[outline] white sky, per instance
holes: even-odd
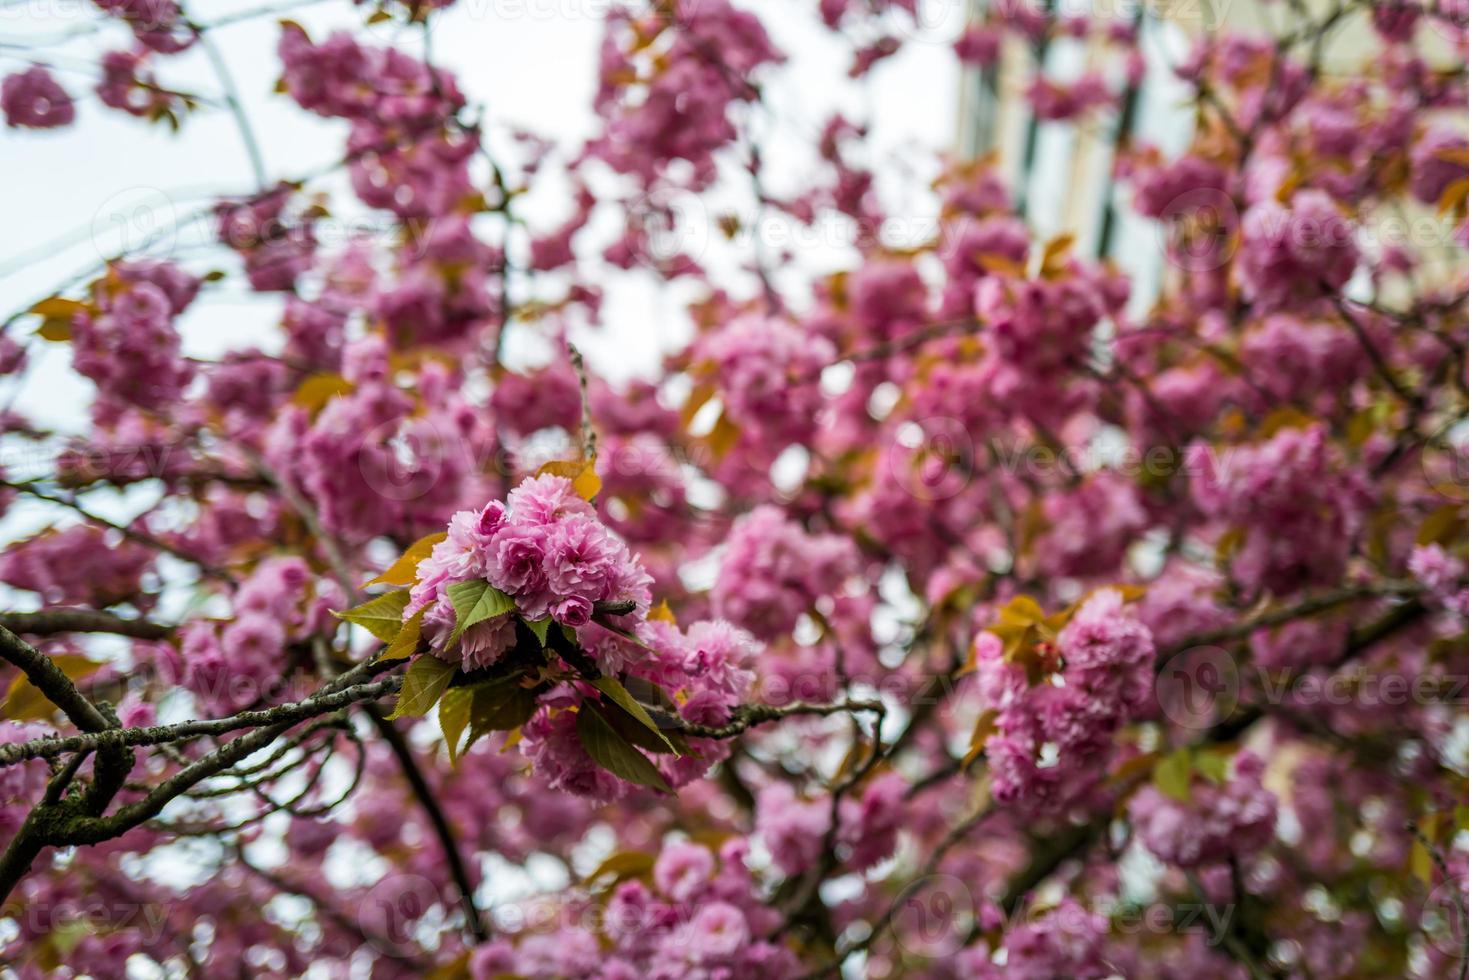
[[[217,192],[247,192],[254,187],[240,137],[228,112],[211,106],[191,115],[178,135],[103,107],[92,93],[98,52],[127,45],[129,33],[81,0],[0,0],[0,74],[22,69],[33,54],[15,48],[18,41],[50,41],[83,30],[88,35],[40,51],[79,104],[77,125],[53,134],[0,130],[0,317],[31,304],[120,246],[184,222],[154,248],[202,270],[225,263],[207,254],[212,228],[202,219],[187,220]],[[947,46],[957,29],[963,0],[933,0],[924,9],[922,40],[881,65],[863,85],[846,83],[847,50],[815,19],[815,4],[776,0],[749,0],[790,60],[768,84],[767,182],[777,193],[804,178],[810,145],[834,107],[873,122],[871,151],[881,160],[907,147],[910,160],[950,145],[957,108],[957,69]],[[436,19],[431,41],[433,61],[454,71],[471,102],[485,104],[492,127],[524,126],[572,148],[596,130],[592,103],[601,18],[610,0],[462,0]],[[272,178],[301,176],[325,169],[342,154],[346,125],[305,112],[273,91],[278,71],[276,17],[267,16],[217,30]],[[598,369],[613,376],[651,372],[660,352],[676,347],[685,333],[681,309],[693,290],[661,286],[650,276],[619,277],[609,290],[601,334],[577,336]],[[277,298],[250,295],[240,284],[226,283],[203,294],[182,322],[187,353],[207,357],[233,346],[275,343]],[[68,351],[50,346],[14,402],[31,416],[68,429],[83,426],[90,385],[70,372]],[[361,27],[370,9],[337,1],[314,4],[284,13],[319,39],[335,28],[357,28],[364,38],[422,53],[422,32],[392,24]],[[158,62],[163,84],[212,96],[221,91],[206,58],[198,49]],[[548,226],[571,210],[563,184],[552,180],[521,209]],[[259,0],[215,0],[187,6],[191,17],[206,24],[259,6]],[[801,249],[810,260],[829,267],[843,252],[826,235]],[[351,193],[338,178],[329,181],[337,214],[352,215]],[[926,172],[913,181],[915,218],[926,211]],[[717,269],[735,257],[716,243],[702,258]],[[713,204],[708,198],[686,202],[693,211]]]

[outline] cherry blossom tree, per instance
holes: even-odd
[[[9,611],[0,614],[0,955],[6,976],[869,977],[1465,977],[1469,970],[1469,364],[1468,8],[1460,0],[1267,3],[1271,33],[1199,30],[1171,63],[1141,41],[1152,13],[1000,0],[930,52],[1026,104],[1020,164],[1032,167],[1047,126],[1101,139],[1111,155],[1101,226],[1086,237],[1034,233],[1035,188],[1000,157],[876,158],[864,117],[837,114],[806,134],[806,167],[769,165],[770,82],[800,62],[749,8],[726,0],[609,3],[597,69],[598,133],[575,147],[503,124],[424,44],[380,44],[378,24],[424,35],[449,4],[381,0],[352,34],[278,26],[279,99],[346,136],[329,172],[271,174],[208,24],[170,0],[97,0],[99,46],[91,94],[34,51],[2,45],[3,153],[109,113],[185,131],[207,112],[232,118],[259,188],[207,202],[214,244],[201,255],[136,243],[3,320],[0,375],[19,386],[49,350],[94,386],[86,432],[51,432],[41,404],[7,402],[3,507],[44,507],[49,526],[0,553]],[[574,341],[639,330],[602,307],[609,286],[632,276],[686,298],[691,335],[652,376],[623,381]],[[799,8],[846,48],[849,71],[829,84],[870,90],[923,25],[916,0],[822,0]],[[276,298],[248,344],[211,360],[185,354],[180,325],[209,292],[232,287]],[[1183,153],[1166,153],[1139,135],[1140,91],[1160,75],[1188,94],[1191,132]],[[793,228],[843,228],[845,264],[819,273],[761,231],[771,216]],[[1165,260],[1157,289],[1129,277],[1117,241],[1122,221],[1147,229]],[[170,82],[171,61],[202,48],[218,67],[216,96]],[[936,220],[900,242],[890,232],[911,193],[931,196]],[[372,213],[389,232],[327,236],[337,211]],[[1326,55],[1353,30],[1369,55],[1348,75]],[[557,196],[557,221],[529,220],[522,201]],[[1047,55],[1068,46],[1087,67],[1062,79]],[[9,461],[29,446],[46,471],[19,473]],[[119,493],[140,504],[126,521],[105,516]]]

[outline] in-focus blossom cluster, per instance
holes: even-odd
[[[548,474],[526,481],[514,489],[505,502],[493,501],[479,512],[461,511],[451,519],[446,537],[418,567],[418,575],[405,616],[423,613],[423,628],[433,654],[472,669],[493,665],[514,643],[516,615],[523,621],[551,620],[560,625],[601,635],[591,646],[603,671],[614,672],[637,655],[638,646],[615,639],[591,620],[600,603],[609,624],[625,630],[637,626],[651,605],[650,579],[624,543],[604,525],[567,478]],[[468,627],[452,646],[456,614],[449,587],[479,577],[514,600],[514,609]]]

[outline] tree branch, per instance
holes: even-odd
[[[864,712],[884,713],[887,709],[879,701],[849,701],[826,704],[817,704],[799,701],[780,706],[758,705],[739,705],[733,709],[730,722],[721,726],[711,726],[683,723],[672,729],[675,734],[712,739],[726,739],[734,737],[753,727],[775,720],[796,716],[830,716],[836,714]]]
[[[0,768],[39,758],[52,758],[71,752],[92,751],[105,743],[127,746],[144,746],[165,744],[207,736],[217,736],[239,730],[284,722],[292,724],[360,702],[375,700],[396,692],[402,681],[401,676],[392,676],[375,682],[351,686],[325,693],[320,692],[300,701],[265,709],[247,711],[219,719],[194,720],[166,725],[111,730],[106,732],[36,740],[0,746]],[[386,667],[399,666],[402,662],[389,662]]]
[[[174,627],[141,619],[126,618],[104,611],[77,607],[73,608],[52,608],[34,612],[16,612],[0,613],[0,626],[17,633],[43,636],[61,633],[105,633],[147,640],[162,640],[171,635]]]
[[[4,625],[0,625],[0,657],[17,667],[38,690],[64,713],[73,725],[84,732],[101,733],[113,727],[99,709],[83,695],[52,659],[31,646]]]

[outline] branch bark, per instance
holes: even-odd
[[[61,607],[32,612],[0,613],[0,625],[14,633],[44,636],[62,633],[105,633],[147,640],[163,640],[172,634],[173,627],[141,619],[126,618],[104,611],[85,608],[69,608]]]
[[[224,718],[187,721],[168,725],[121,729],[100,733],[42,739],[0,746],[0,768],[37,758],[52,758],[71,752],[84,752],[96,749],[105,741],[127,746],[159,745],[201,737],[222,735],[234,731],[282,722],[294,723],[325,714],[358,702],[375,700],[395,692],[401,683],[401,677],[395,676],[375,682],[351,686],[326,693],[318,693],[304,700],[270,708],[244,712]]]

